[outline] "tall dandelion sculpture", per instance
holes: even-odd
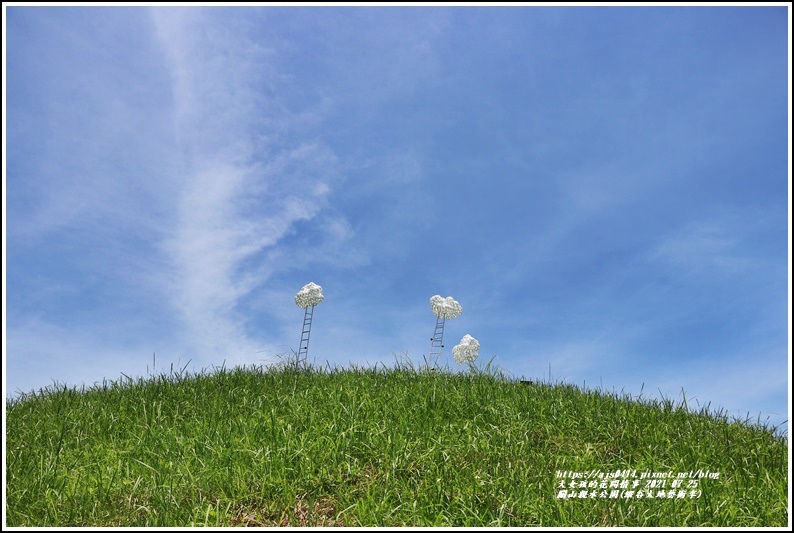
[[[462,312],[462,308],[460,304],[451,297],[443,298],[439,295],[434,295],[430,300],[430,305],[433,312],[437,318],[435,329],[431,342],[430,350],[428,356],[428,362],[434,360],[433,355],[437,359],[443,350],[443,337],[445,322],[446,318],[457,318]]]
[[[459,344],[455,346],[452,351],[454,360],[459,365],[470,363],[472,363],[477,359],[480,346],[478,341],[470,335],[466,333]]]
[[[300,342],[296,363],[303,361],[304,365],[307,360],[308,354],[308,348],[314,307],[324,299],[322,292],[322,287],[312,282],[311,282],[300,289],[296,295],[295,301],[298,306],[305,309],[305,313],[304,318]]]

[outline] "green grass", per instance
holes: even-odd
[[[134,380],[128,378],[80,390],[59,385],[7,401],[7,526],[331,526],[786,526],[788,519],[788,440],[762,425],[734,421],[702,410],[696,413],[670,401],[641,400],[556,383],[522,383],[489,369],[462,373],[421,370],[400,362],[392,369],[294,367],[218,369],[193,375],[180,373]],[[698,471],[718,473],[718,479],[699,479],[697,497],[657,497],[659,486],[646,498],[609,497],[610,487],[573,488],[572,492],[597,491],[594,498],[558,498],[562,472],[595,473],[586,483],[601,483],[598,472],[635,471],[641,489],[653,481],[644,474]],[[656,478],[669,491],[673,480]]]

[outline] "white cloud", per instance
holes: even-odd
[[[759,416],[763,423],[768,417],[771,424],[779,425],[788,419],[788,412],[777,410],[773,406],[785,405],[784,399],[787,392],[789,375],[787,371],[785,347],[769,342],[760,342],[751,348],[725,354],[721,357],[695,361],[684,361],[672,368],[660,369],[655,372],[659,387],[666,397],[680,398],[681,389],[685,394],[689,407],[698,410],[706,405],[712,413],[721,412],[729,417],[756,422]]]
[[[731,236],[721,225],[710,222],[699,222],[688,226],[681,231],[662,241],[652,253],[652,257],[666,262],[684,270],[689,273],[699,273],[738,274],[744,271],[750,264],[750,260],[742,256],[738,249],[735,237]]]
[[[9,94],[9,165],[10,213],[14,220],[11,235],[23,244],[51,237],[59,232],[111,227],[126,232],[157,233],[167,213],[174,190],[166,174],[174,155],[170,141],[167,84],[158,60],[145,45],[149,21],[134,10],[120,16],[121,10],[95,11],[84,19],[70,20],[74,13],[41,10],[28,33],[13,40],[11,54],[19,67],[13,72],[14,83]],[[89,40],[87,26],[98,31]],[[124,46],[131,39],[142,46]]]
[[[785,230],[781,229],[778,214],[755,206],[740,208],[713,210],[709,213],[683,223],[662,237],[647,253],[645,260],[676,273],[691,276],[707,276],[711,279],[725,282],[741,280],[755,284],[762,282],[775,283],[782,281],[782,277],[770,276],[774,271],[782,275],[784,271],[780,253],[785,251]]]
[[[267,88],[279,79],[272,52],[253,40],[247,21],[236,12],[153,8],[150,12],[171,67],[176,115],[174,127],[179,144],[181,190],[176,199],[177,223],[163,247],[172,261],[171,289],[167,292],[184,320],[184,340],[207,360],[225,355],[253,360],[263,343],[249,336],[239,304],[275,272],[297,263],[278,261],[286,253],[278,247],[285,238],[294,234],[298,223],[312,220],[326,208],[334,177],[336,158],[322,143],[284,136],[293,121],[302,121],[306,117],[292,117],[268,92]],[[349,239],[352,229],[337,215],[324,233],[333,242]]]

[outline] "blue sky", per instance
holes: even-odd
[[[788,419],[790,347],[789,326],[789,10],[785,7],[70,7],[5,7],[5,361],[6,396],[58,383],[79,384],[146,374],[156,352],[156,370],[264,364],[298,347],[304,311],[294,304],[295,293],[309,281],[322,285],[325,299],[315,310],[309,357],[319,364],[392,365],[398,353],[420,363],[436,323],[427,300],[435,294],[455,297],[464,313],[447,323],[441,362],[456,368],[450,350],[467,333],[480,341],[480,365],[491,360],[513,375],[679,401],[684,390],[688,404],[778,424]]]

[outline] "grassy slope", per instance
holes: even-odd
[[[322,525],[589,526],[612,525],[653,526],[785,526],[788,519],[788,443],[769,429],[728,422],[722,417],[688,413],[669,402],[633,401],[610,394],[550,383],[524,384],[487,373],[462,374],[419,372],[409,369],[265,370],[252,368],[112,383],[79,392],[65,387],[25,396],[7,405],[7,526],[131,525]],[[558,498],[557,471],[618,470],[645,472],[719,471],[719,478],[699,480],[699,498]]]

